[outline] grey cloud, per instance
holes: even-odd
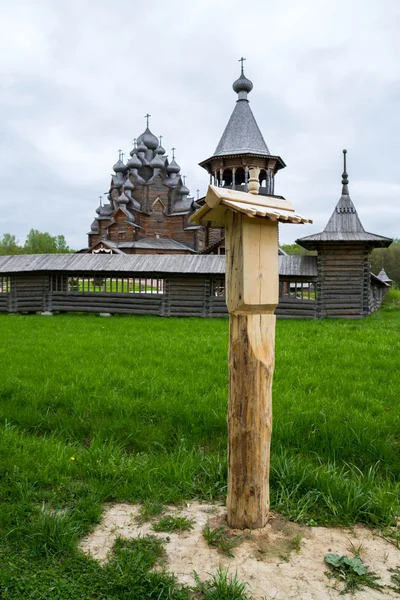
[[[216,4],[210,0],[188,5],[181,0],[148,4],[124,0],[113,6],[106,0],[81,2],[41,0],[18,0],[4,9],[0,26],[0,203],[2,210],[0,234],[9,231],[23,238],[31,226],[66,235],[71,246],[83,248],[100,194],[107,189],[118,148],[129,152],[133,139],[145,129],[144,114],[152,114],[151,127],[156,135],[162,134],[164,148],[177,147],[177,156],[193,195],[198,187],[204,194],[209,177],[196,163],[212,155],[236,101],[231,85],[238,74],[238,57],[246,55],[246,74],[255,82],[250,98],[252,109],[271,151],[281,155],[289,167],[278,175],[276,190],[293,201],[297,211],[315,219],[312,227],[281,227],[281,241],[287,242],[323,229],[340,195],[341,148],[348,147],[350,190],[365,228],[386,235],[398,235],[400,176],[398,171],[400,128],[398,104],[400,90],[398,58],[400,47],[397,30],[400,7],[396,0],[373,4],[362,0],[313,0],[255,1],[247,11],[238,0]]]

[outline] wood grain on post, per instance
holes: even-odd
[[[278,302],[278,227],[276,222],[252,218],[234,212],[227,214],[226,229],[226,272],[227,304],[230,315],[229,369],[228,438],[228,494],[227,503],[228,525],[234,528],[261,528],[267,523],[269,510],[269,477],[270,445],[272,429],[272,383],[274,367],[275,319],[274,311]]]
[[[228,492],[227,503],[228,525],[234,528],[261,528],[267,523],[269,510],[269,479],[270,445],[272,429],[272,384],[274,365],[275,314],[230,314],[229,382],[228,429]]]

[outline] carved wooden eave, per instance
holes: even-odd
[[[207,195],[205,199],[205,204],[190,217],[190,222],[206,226],[211,223],[215,227],[224,227],[227,209],[236,212],[241,213],[251,218],[258,217],[280,222],[292,223],[299,224],[312,223],[312,220],[295,213],[293,206],[290,201],[273,196],[264,196],[213,186],[209,186]]]

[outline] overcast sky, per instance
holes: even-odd
[[[280,155],[288,166],[277,175],[275,192],[291,200],[298,212],[314,219],[314,225],[281,227],[281,243],[292,243],[295,238],[322,230],[341,194],[342,148],[348,148],[349,190],[366,231],[400,238],[400,0],[254,0],[251,4],[237,0],[191,2],[180,0],[141,2],[137,0],[17,0],[3,5],[0,25],[0,234],[13,232],[22,243],[30,228],[65,235],[69,244],[76,249],[87,246],[87,236],[101,192],[107,192],[119,148],[129,153],[133,139],[145,129],[145,113],[151,113],[150,128],[157,135],[163,134],[163,145],[169,153],[172,146],[192,194],[205,193],[209,176],[198,164],[213,153],[237,100],[231,86],[240,73],[238,59],[246,56],[245,72],[255,85],[248,99],[271,153]]]

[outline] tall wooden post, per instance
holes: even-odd
[[[261,528],[267,523],[269,510],[269,480],[270,446],[272,427],[272,382],[274,367],[275,327],[275,309],[278,303],[279,291],[278,247],[278,221],[301,223],[310,221],[295,214],[292,205],[282,198],[259,196],[259,169],[250,169],[249,194],[223,188],[210,187],[206,197],[206,204],[191,217],[191,221],[225,227],[226,255],[226,298],[230,319],[229,363],[228,444],[228,492],[227,503],[228,525],[234,528]]]
[[[227,305],[230,316],[229,372],[228,430],[228,490],[227,505],[228,525],[234,528],[261,528],[267,523],[269,510],[269,480],[270,446],[272,430],[272,382],[274,367],[275,327],[275,309],[278,303],[279,287],[278,254],[278,222],[251,218],[243,214],[229,212],[227,216],[225,229],[226,245],[226,273]],[[257,195],[259,169],[250,169],[249,192]]]

